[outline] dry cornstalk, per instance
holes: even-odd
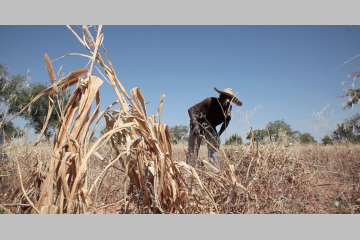
[[[70,54],[66,55],[79,55],[89,58],[91,63],[89,69],[79,69],[57,82],[48,55],[44,56],[52,85],[37,95],[19,114],[44,94],[49,93],[49,104],[47,121],[52,111],[54,99],[58,92],[75,85],[75,89],[65,107],[60,112],[60,120],[56,128],[50,162],[45,179],[41,186],[41,193],[34,209],[40,209],[40,213],[87,213],[86,206],[92,204],[90,193],[106,174],[109,167],[118,160],[125,170],[126,175],[130,181],[130,189],[126,193],[130,195],[130,199],[134,199],[136,192],[142,191],[141,198],[143,208],[145,212],[180,213],[187,213],[189,206],[193,206],[192,212],[210,212],[214,210],[218,213],[218,208],[211,192],[201,180],[196,169],[183,162],[174,162],[172,158],[172,148],[167,125],[161,123],[161,117],[164,95],[161,96],[157,114],[158,118],[158,123],[156,117],[147,115],[145,99],[138,87],[132,88],[129,95],[118,79],[102,41],[104,36],[101,32],[102,26],[96,27],[96,38],[92,37],[89,27],[83,25],[81,38],[69,25],[69,29],[91,54]],[[88,171],[88,160],[104,143],[106,139],[111,139],[111,145],[118,155],[101,173],[91,187],[87,183],[86,178]],[[100,78],[93,75],[92,70],[95,63],[102,67],[110,84],[113,88],[116,101],[105,110],[100,112],[100,96],[99,89],[103,82]],[[228,164],[227,172],[220,172],[215,176],[216,184],[226,189],[232,189],[235,184],[241,190],[245,189],[236,179],[233,165]],[[105,118],[107,132],[89,147],[88,143],[96,128],[99,120]],[[205,194],[189,195],[185,189],[192,189],[183,173],[187,173],[196,181]],[[106,57],[107,65],[101,55],[99,49],[102,49]],[[145,176],[144,167],[148,166],[147,181],[144,181]],[[109,109],[118,104],[120,105],[118,109]],[[206,203],[213,205],[210,209],[204,205]],[[95,100],[95,109],[91,110],[91,106]],[[90,132],[90,125],[94,123],[94,128]],[[118,149],[121,144],[125,149]],[[37,141],[41,139],[42,131]]]

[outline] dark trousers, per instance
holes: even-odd
[[[188,144],[188,151],[186,157],[186,162],[189,164],[194,164],[196,159],[198,158],[198,156],[200,145],[202,141],[202,137],[195,137],[193,133],[193,128],[191,123],[190,125],[190,134]],[[206,140],[212,144],[215,148],[219,149],[220,145],[220,141],[218,135],[215,130],[201,126],[203,129],[201,130],[201,134],[204,135]],[[208,152],[208,156],[209,162],[215,166],[215,167],[219,168],[219,160],[218,162],[219,155],[217,151],[209,145],[207,143]]]

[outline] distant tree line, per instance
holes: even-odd
[[[301,133],[297,130],[293,130],[291,126],[283,120],[276,120],[276,121],[268,123],[264,129],[259,129],[253,130],[254,140],[261,144],[271,141],[276,142],[280,140],[284,137],[286,137],[291,141],[296,141],[305,144],[318,143],[310,133]],[[346,119],[341,123],[337,124],[336,129],[330,134],[323,137],[320,141],[325,145],[332,144],[336,142],[341,143],[343,142],[360,143],[360,114],[358,113],[348,119]],[[174,145],[180,142],[187,142],[189,134],[189,127],[181,125],[177,125],[169,128],[171,141]],[[225,142],[225,145],[243,144],[243,138],[234,132]],[[246,140],[251,140],[251,133],[249,132],[246,137]]]
[[[261,129],[257,129],[253,131],[254,136],[254,140],[260,143],[264,143],[269,140],[274,141],[279,141],[284,135],[295,141],[297,140],[303,143],[317,143],[313,136],[309,133],[303,133],[303,134],[298,131],[293,130],[290,125],[283,120],[278,120],[273,122],[269,122],[266,127],[267,128]],[[189,132],[189,127],[181,125],[179,126],[178,125],[169,128],[171,141],[174,145],[179,142],[185,142],[188,140]],[[243,141],[242,137],[235,133],[225,140],[225,145],[236,145],[243,144]],[[251,139],[251,135],[249,132],[246,137],[247,141]]]
[[[282,120],[278,120],[271,122],[268,123],[264,129],[259,129],[253,130],[254,140],[259,143],[263,143],[273,141],[271,142],[276,142],[283,139],[285,136],[290,142],[294,141],[298,141],[304,144],[311,143],[315,143],[317,142],[314,138],[310,133],[302,133],[296,130],[293,130],[290,124],[286,123],[282,118]],[[245,139],[250,140],[252,138],[250,131]]]

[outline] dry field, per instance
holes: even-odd
[[[221,165],[219,171],[206,161],[206,146],[201,148],[198,161],[192,166],[185,163],[186,145],[171,145],[168,126],[161,121],[161,117],[164,95],[160,96],[157,114],[148,116],[145,98],[137,86],[128,93],[117,77],[113,66],[103,44],[104,37],[101,26],[83,26],[76,31],[68,26],[70,31],[88,51],[90,55],[73,53],[67,55],[79,55],[89,60],[88,66],[74,71],[65,77],[56,77],[49,56],[45,55],[45,61],[51,83],[49,87],[34,97],[33,101],[47,93],[49,97],[48,120],[60,91],[75,87],[66,106],[57,113],[60,120],[56,128],[52,143],[42,143],[40,140],[47,123],[33,146],[23,142],[4,144],[1,149],[7,155],[7,159],[2,158],[0,165],[0,213],[74,214],[111,213],[189,213],[359,213],[360,196],[359,191],[360,149],[359,145],[338,145],[330,146],[308,145],[304,146],[298,145],[289,146],[284,139],[264,145],[258,145],[252,136],[251,144],[238,146],[224,146],[220,147]],[[100,87],[104,84],[109,84],[113,89],[114,103],[104,109],[100,109]],[[95,141],[91,141],[100,120],[105,120],[107,132]],[[28,109],[31,102],[18,113]]]
[[[184,197],[183,202],[177,210],[171,210],[171,204],[164,204],[162,208],[163,213],[271,213],[279,214],[300,213],[314,214],[331,213],[359,213],[360,209],[359,175],[360,171],[360,145],[340,145],[324,146],[318,145],[288,146],[280,142],[258,146],[254,145],[226,146],[221,146],[221,173],[213,171],[206,165],[207,155],[206,145],[200,148],[199,158],[194,167],[200,179],[213,198],[214,204],[206,194],[204,190],[189,172],[180,173],[187,185],[178,198]],[[7,161],[2,161],[0,167],[0,202],[2,206],[1,213],[30,213],[32,207],[21,192],[20,179],[17,164],[19,162],[24,188],[31,201],[36,203],[41,192],[38,186],[39,182],[44,180],[44,174],[48,165],[51,154],[51,146],[45,143],[41,143],[34,147],[26,144],[8,144],[3,147],[8,156]],[[151,192],[151,185],[147,184],[146,189],[142,188],[126,195],[124,190],[129,189],[131,183],[125,180],[125,170],[119,161],[109,167],[106,175],[94,185],[94,183],[112,159],[116,158],[116,152],[112,150],[111,145],[106,144],[97,152],[105,158],[100,160],[95,154],[89,160],[87,179],[87,189],[95,186],[89,195],[92,203],[88,204],[78,202],[82,207],[80,213],[160,213],[160,211],[152,206],[148,207],[143,205],[144,192]],[[173,145],[173,162],[180,162],[185,160],[186,145],[181,144]],[[220,179],[228,177],[230,172],[233,183]],[[37,167],[37,163],[42,163],[40,177]],[[236,186],[240,183],[244,188]],[[149,193],[149,199],[154,197]]]

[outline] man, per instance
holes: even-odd
[[[188,109],[188,111],[190,118],[190,135],[188,145],[188,150],[186,158],[186,162],[189,164],[193,163],[195,158],[197,158],[201,141],[200,135],[203,135],[207,141],[211,143],[218,150],[220,146],[220,136],[226,129],[231,119],[231,111],[232,109],[231,102],[235,103],[238,106],[242,106],[242,102],[235,97],[231,88],[227,88],[221,91],[216,88],[213,89],[220,94],[219,98],[211,97],[205,99],[201,102]],[[218,152],[208,144],[208,157],[210,162],[219,169]],[[215,126],[220,125],[221,123],[222,125],[218,134]],[[197,146],[194,153],[195,140],[196,140]]]

